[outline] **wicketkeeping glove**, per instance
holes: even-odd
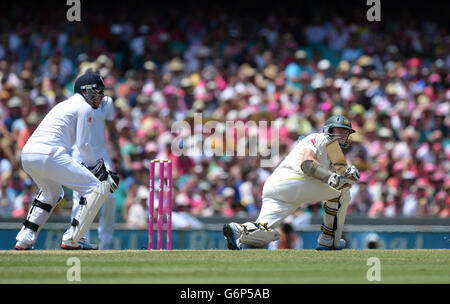
[[[104,160],[102,159],[98,159],[96,165],[95,165],[91,167],[87,167],[100,181],[104,181],[107,180],[108,176],[108,171],[104,163]]]
[[[111,184],[110,191],[112,193],[114,193],[118,188],[120,178],[118,174],[112,171],[107,170],[103,159],[98,159],[96,165],[91,167],[86,167],[101,181],[106,181],[106,180]]]
[[[111,193],[113,193],[118,189],[119,183],[120,178],[118,174],[112,171],[108,171],[108,181],[109,181],[111,185],[110,190]]]

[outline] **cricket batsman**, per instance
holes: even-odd
[[[46,222],[57,204],[64,196],[62,185],[80,193],[80,208],[62,238],[61,248],[70,250],[87,249],[98,249],[93,245],[88,243],[83,238],[93,221],[98,211],[110,193],[118,189],[119,178],[117,174],[106,169],[103,160],[97,160],[90,142],[93,124],[93,111],[98,109],[104,97],[104,83],[99,74],[90,72],[82,75],[76,79],[74,86],[75,94],[68,99],[55,105],[42,121],[27,142],[22,151],[21,158],[23,168],[32,178],[40,190],[33,203],[20,231],[17,235],[15,249],[20,250],[28,250],[33,248],[41,228]],[[82,165],[71,157],[70,152],[72,145],[76,145],[86,166]]]
[[[355,132],[349,119],[341,115],[333,115],[326,121],[321,133],[313,133],[297,142],[293,149],[268,178],[264,184],[262,196],[262,207],[256,221],[242,224],[232,223],[223,225],[223,233],[229,249],[234,250],[241,250],[244,244],[253,247],[265,247],[268,243],[280,239],[280,234],[274,229],[289,215],[299,208],[301,204],[322,201],[325,212],[323,218],[323,222],[318,240],[317,250],[338,250],[345,247],[345,241],[341,239],[347,208],[350,202],[349,188],[359,179],[359,170],[354,166],[350,166],[341,174],[336,173],[329,159],[326,148],[328,143],[336,139],[343,150],[349,147],[348,139],[350,134]]]

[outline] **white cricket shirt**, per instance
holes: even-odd
[[[83,159],[88,166],[92,166],[96,164],[96,158],[91,144],[91,139],[93,124],[94,109],[88,104],[80,94],[76,94],[68,99],[55,105],[44,118],[27,142],[25,148],[28,152],[37,150],[39,146],[43,145],[55,147],[63,147],[68,154],[74,144],[76,145]],[[34,145],[37,149],[32,149]]]
[[[106,144],[105,126],[105,122],[114,120],[114,107],[113,100],[109,97],[105,95],[99,108],[93,111],[93,120],[91,126],[91,131],[90,144],[92,148],[97,159],[103,158],[108,154]],[[73,150],[77,149],[75,145]]]
[[[292,150],[280,164],[277,168],[273,173],[273,175],[277,175],[277,171],[280,171],[280,178],[282,178],[283,170],[278,170],[284,168],[290,169],[304,177],[304,174],[300,166],[301,166],[304,150],[306,148],[308,148],[315,152],[317,161],[321,164],[324,168],[331,169],[331,162],[328,160],[326,148],[327,140],[323,133],[312,133],[301,140],[296,144]]]

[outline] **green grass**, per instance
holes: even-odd
[[[217,250],[184,250],[162,251],[131,250],[85,251],[39,250],[22,252],[9,250],[0,252],[0,283],[72,283],[67,280],[67,272],[73,264],[67,265],[68,258],[77,257],[80,261],[81,283],[166,283],[170,284],[241,283],[368,283],[378,283],[367,281],[366,274],[371,266],[366,264],[369,257],[378,257],[381,265],[381,283],[450,283],[450,250],[346,250],[329,252],[309,250],[249,250],[239,251]]]

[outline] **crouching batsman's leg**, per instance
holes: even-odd
[[[350,197],[348,189],[345,191],[343,191],[341,195],[337,198],[325,201],[323,205],[324,209],[323,221],[321,227],[321,233],[317,241],[318,243],[317,250],[339,250],[345,247],[346,243],[344,239],[341,239],[347,211],[347,208],[350,202]]]
[[[244,248],[265,248],[269,243],[280,239],[280,234],[276,229],[287,216],[294,212],[298,205],[296,202],[291,201],[290,196],[295,196],[298,186],[298,180],[274,181],[274,177],[270,177],[264,185],[263,192],[262,207],[258,218],[253,222],[249,222],[242,224],[232,222],[223,226],[223,234],[227,242],[228,249],[235,250],[240,250]]]
[[[289,177],[287,169],[283,175],[288,178],[278,181],[274,181],[269,177],[264,186],[263,193],[262,207],[259,215],[255,222],[249,222],[242,224],[232,222],[223,226],[223,233],[226,240],[228,249],[235,250],[240,250],[247,247],[260,248],[266,247],[271,242],[280,239],[280,234],[276,229],[282,222],[287,217],[302,205],[319,201],[324,201],[325,214],[321,228],[322,232],[318,239],[318,250],[337,250],[345,247],[345,241],[341,238],[348,204],[350,201],[350,197],[348,189],[341,191],[327,185],[327,184],[308,177],[300,178]]]

